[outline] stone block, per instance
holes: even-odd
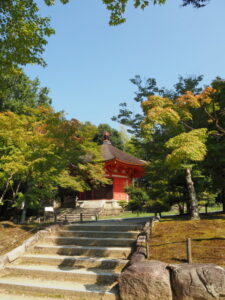
[[[122,300],[135,300],[139,299],[144,300],[172,300],[172,293],[170,283],[170,276],[169,272],[167,268],[167,264],[159,261],[143,261],[141,262],[133,263],[120,275],[119,280],[119,284],[120,296]]]
[[[171,274],[171,283],[173,291],[174,296],[174,300],[216,300],[225,299],[225,271],[223,268],[213,264],[182,264],[180,265],[174,265],[169,267]]]

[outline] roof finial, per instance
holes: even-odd
[[[104,140],[109,140],[109,136],[110,136],[109,132],[105,131],[103,134]]]
[[[103,143],[106,143],[111,144],[109,140],[110,133],[106,131],[103,133]]]

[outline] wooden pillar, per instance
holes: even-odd
[[[115,186],[116,185],[115,178],[113,178],[113,199],[116,199],[116,195]]]

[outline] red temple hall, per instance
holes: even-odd
[[[135,157],[124,152],[117,148],[112,145],[109,139],[109,134],[105,131],[103,145],[101,145],[101,150],[104,161],[105,176],[111,180],[112,184],[104,186],[100,188],[89,191],[84,192],[80,194],[80,200],[119,200],[119,201],[123,200],[128,201],[128,195],[125,191],[125,188],[132,185],[133,179],[142,177],[144,174],[144,170],[145,162]]]

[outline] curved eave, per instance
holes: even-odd
[[[125,161],[120,160],[115,157],[115,158],[108,160],[103,161],[106,162],[112,162],[116,161],[121,163],[124,164],[132,166],[145,167],[145,165],[148,163],[143,163],[145,162],[138,164],[136,164]]]

